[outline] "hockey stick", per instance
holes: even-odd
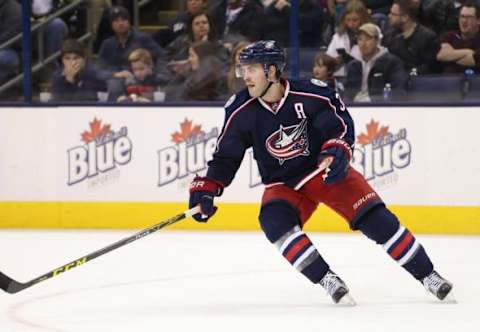
[[[12,279],[0,271],[0,288],[8,293],[13,294],[35,285],[41,282],[54,277],[62,273],[72,269],[118,248],[147,236],[163,228],[176,223],[201,211],[200,210],[199,206],[197,206],[173,217],[141,231],[128,237],[122,239],[114,243],[96,251],[73,261],[60,267],[46,273],[36,278],[24,283],[19,282]]]

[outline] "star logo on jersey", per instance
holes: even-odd
[[[275,158],[279,160],[281,166],[285,160],[294,158],[300,156],[307,156],[310,154],[308,149],[307,120],[304,119],[297,125],[285,127],[281,124],[278,131],[275,132],[268,137],[265,144],[268,152]]]

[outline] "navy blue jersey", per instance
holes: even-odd
[[[317,162],[322,145],[329,139],[339,138],[344,140],[353,147],[354,141],[354,129],[352,119],[338,94],[322,82],[317,80],[305,81],[283,81],[286,89],[284,96],[276,105],[271,105],[258,98],[251,98],[246,88],[229,100],[225,106],[225,121],[217,143],[217,149],[208,165],[207,177],[218,181],[227,186],[231,183],[247,149],[253,146],[253,153],[258,165],[262,181],[266,185],[277,183],[284,183],[293,188],[297,189],[319,172]]]

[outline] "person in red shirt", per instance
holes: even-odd
[[[467,1],[462,6],[460,10],[459,21],[459,31],[450,31],[444,34],[441,38],[441,48],[437,55],[437,59],[445,64],[443,71],[446,73],[462,73],[467,69],[473,69],[476,73],[480,73],[480,5],[474,1]]]

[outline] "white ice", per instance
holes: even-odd
[[[432,258],[438,271],[453,282],[457,304],[441,303],[425,292],[423,287],[386,255],[380,247],[358,234],[310,234],[313,241],[334,270],[347,282],[357,303],[357,307],[339,307],[333,304],[320,286],[313,285],[287,263],[261,233],[201,232],[162,231],[125,246],[54,278],[15,294],[0,293],[0,332],[28,331],[83,332],[97,331],[108,332],[140,331],[185,332],[321,331],[444,332],[480,331],[480,270],[479,265],[480,237],[417,235]],[[129,231],[5,231],[0,231],[0,270],[14,279],[26,281],[133,233]]]

